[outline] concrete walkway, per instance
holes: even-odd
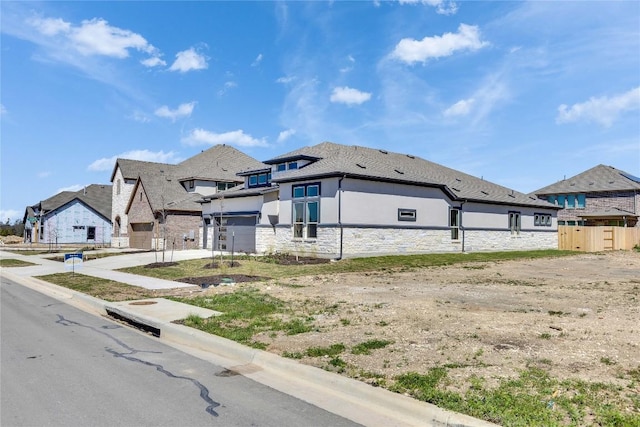
[[[220,313],[160,298],[137,301],[108,302],[43,281],[34,276],[65,272],[64,263],[47,259],[43,256],[17,254],[8,252],[0,249],[0,259],[18,259],[36,264],[37,266],[0,268],[0,282],[6,278],[89,312],[104,316],[112,314],[140,325],[149,326],[166,344],[226,368],[234,372],[346,418],[366,426],[435,426],[482,427],[495,425],[469,416],[445,410],[433,405],[426,403],[317,368],[267,352],[244,346],[232,341],[175,323],[193,314],[206,318]],[[84,262],[79,273],[117,281],[151,289],[160,289],[192,286],[183,283],[156,279],[115,271],[119,268],[156,262],[155,253],[132,253]],[[211,252],[203,250],[174,252],[173,261],[211,257]]]

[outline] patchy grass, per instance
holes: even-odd
[[[83,275],[78,273],[67,272],[47,275],[36,277],[42,280],[99,298],[108,301],[118,301],[151,298],[155,296],[152,291],[139,287],[96,277]]]
[[[17,267],[32,266],[37,264],[16,259],[7,258],[3,258],[1,259],[0,260],[0,267]]]
[[[358,355],[367,355],[371,354],[371,350],[380,349],[385,347],[392,343],[392,341],[373,339],[374,340],[369,340],[365,342],[360,343],[356,345],[352,349],[352,353]]]
[[[212,263],[210,258],[181,261],[174,266],[150,269],[140,266],[125,268],[120,270],[130,273],[172,280],[188,277],[199,277],[212,275],[212,271],[221,274],[236,274],[255,275],[259,272],[259,276],[277,279],[311,275],[375,271],[410,271],[415,269],[466,263],[476,263],[497,262],[510,260],[544,258],[576,255],[580,252],[552,250],[538,250],[532,251],[462,253],[406,255],[346,259],[338,262],[315,264],[282,265],[274,263],[270,257],[248,256],[235,256],[234,260],[243,262],[237,267],[229,267],[224,263],[216,268],[205,268]]]
[[[254,339],[255,335],[265,332],[278,332],[288,335],[293,335],[308,332],[313,328],[309,319],[296,316],[287,309],[282,301],[269,295],[263,294],[254,289],[245,289],[232,292],[208,297],[204,296],[192,298],[172,297],[170,299],[222,312],[222,315],[204,319],[187,318],[183,321],[185,325],[199,329],[206,332],[221,336],[252,347],[264,349],[266,345]]]
[[[512,379],[502,379],[496,387],[488,388],[481,378],[476,378],[471,387],[463,394],[447,390],[448,370],[443,367],[433,367],[427,374],[407,373],[396,377],[391,389],[396,392],[408,394],[417,399],[434,404],[443,408],[459,412],[502,425],[517,426],[548,426],[567,425],[636,426],[640,425],[640,416],[630,411],[610,395],[622,392],[618,386],[599,383],[588,383],[577,380],[568,380],[560,381],[552,378],[542,369],[530,368],[520,373],[519,377]]]

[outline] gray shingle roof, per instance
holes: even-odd
[[[185,180],[196,179],[214,181],[239,182],[243,180],[236,175],[246,170],[268,167],[255,159],[230,146],[222,144],[214,146],[176,165],[172,164],[148,162],[126,159],[118,159],[111,178],[113,182],[116,170],[119,166],[125,179],[140,179],[149,199],[151,207],[154,211],[165,210],[192,212],[201,211],[201,206],[198,202],[203,197],[198,194],[188,193],[180,183]]]
[[[536,206],[554,209],[554,206],[545,201],[490,182],[415,156],[358,146],[349,146],[326,142],[317,145],[299,149],[270,160],[269,164],[281,159],[293,159],[299,156],[315,157],[321,159],[299,169],[279,173],[273,177],[272,182],[284,182],[342,175],[372,180],[405,183],[415,185],[441,187],[452,199],[525,206]]]
[[[36,206],[44,213],[60,208],[74,200],[77,199],[93,209],[109,221],[111,220],[112,198],[112,185],[92,184],[77,192],[67,191],[62,192],[42,201],[37,205],[32,206],[31,213]]]
[[[216,145],[176,165],[178,169],[177,173],[180,179],[203,179],[240,182],[243,179],[238,179],[237,173],[249,170],[264,168],[266,165],[236,149],[227,145]]]
[[[610,191],[619,191],[640,190],[640,179],[613,167],[600,164],[579,174],[534,191],[533,193],[540,196],[558,194],[586,193]]]

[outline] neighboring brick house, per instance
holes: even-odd
[[[600,164],[586,171],[533,192],[536,196],[560,207],[558,214],[558,225],[579,225],[590,226],[607,225],[633,227],[640,226],[638,220],[640,205],[640,178],[610,166]]]
[[[263,167],[244,172],[245,185],[203,198],[203,215],[216,229],[214,235],[222,237],[214,248],[230,250],[229,242],[234,240],[235,251],[256,252],[283,252],[316,257],[337,258],[386,254],[541,249],[556,249],[558,244],[556,214],[559,208],[544,201],[414,156],[358,146],[348,146],[325,142],[314,146],[302,148],[266,161]]]
[[[201,247],[202,222],[201,205],[195,202],[203,197],[236,186],[244,180],[236,175],[246,168],[256,167],[260,162],[232,147],[223,144],[214,146],[178,164],[167,164],[124,159],[117,159],[111,178],[113,185],[112,219],[113,225],[112,247],[130,247],[144,249],[161,249],[165,244],[174,249]]]
[[[92,184],[79,191],[64,191],[25,209],[23,221],[25,227],[24,236],[24,241],[30,243],[39,243],[55,245],[72,244],[110,245],[111,239],[111,214],[112,190],[110,185]]]

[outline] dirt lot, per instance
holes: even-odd
[[[413,271],[346,274],[306,277],[259,283],[259,289],[289,303],[302,313],[312,313],[316,331],[291,336],[269,334],[258,338],[274,353],[304,353],[306,349],[341,343],[349,348],[364,341],[375,339],[393,341],[387,347],[373,351],[371,355],[356,355],[346,350],[340,356],[351,370],[347,374],[371,382],[412,371],[423,372],[438,366],[455,366],[449,372],[452,388],[463,392],[472,374],[484,378],[488,386],[499,378],[510,377],[528,367],[541,367],[558,379],[571,378],[629,386],[628,371],[640,369],[640,254],[636,252],[614,252],[605,254],[587,254],[563,258],[466,264]],[[329,359],[304,357],[301,362],[327,368]],[[240,287],[257,285],[240,283],[233,287],[208,288],[205,293],[229,292]]]

